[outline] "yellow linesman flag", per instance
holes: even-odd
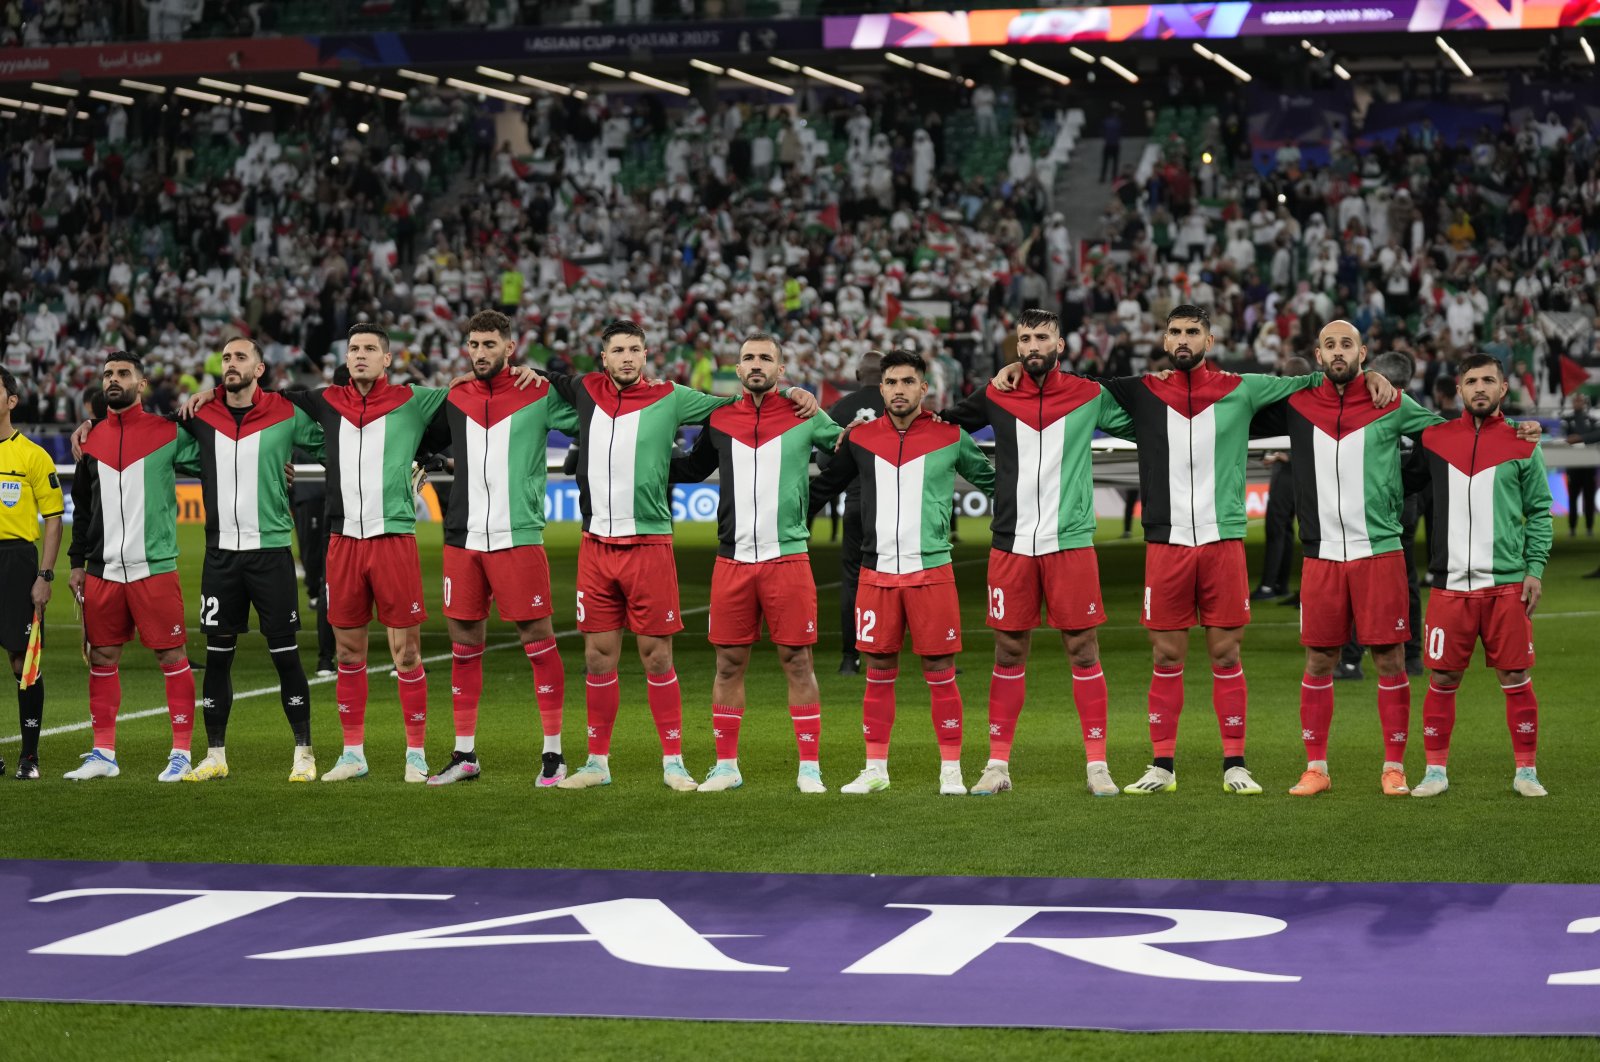
[[[25,653],[19,685],[21,689],[27,689],[40,678],[42,663],[42,617],[39,611],[35,610]]]

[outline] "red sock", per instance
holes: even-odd
[[[880,669],[868,667],[866,675],[866,686],[863,698],[863,709],[866,759],[886,759],[896,710],[895,685],[898,668]]]
[[[1447,766],[1450,742],[1456,714],[1456,687],[1446,690],[1438,688],[1431,680],[1424,702],[1424,742],[1426,754],[1426,761],[1429,766]]]
[[[1377,699],[1379,720],[1382,727],[1386,762],[1403,763],[1408,736],[1411,701],[1411,688],[1409,680],[1403,674],[1389,679],[1379,677],[1377,685]]]
[[[954,666],[938,671],[925,671],[924,676],[930,691],[931,713],[942,762],[959,761],[961,755],[962,737],[963,706]]]
[[[586,702],[588,749],[590,755],[604,756],[609,754],[611,739],[620,701],[620,694],[617,672],[588,675],[586,679]]]
[[[404,722],[408,748],[422,748],[425,743],[427,712],[427,696],[426,675],[423,666],[419,664],[413,671],[399,671],[399,696]]]
[[[1241,663],[1227,673],[1213,671],[1213,703],[1222,738],[1223,756],[1228,757],[1244,756],[1247,704],[1247,687]]]
[[[1102,667],[1097,663],[1086,669],[1073,667],[1073,695],[1083,737],[1086,757],[1089,762],[1104,761],[1106,756],[1106,737],[1109,695]]]
[[[1176,734],[1184,702],[1183,670],[1181,666],[1170,669],[1156,666],[1153,671],[1148,700],[1149,710],[1149,725],[1154,757],[1172,758],[1175,754]]]
[[[543,735],[547,737],[559,736],[561,732],[565,689],[564,668],[553,637],[527,644],[523,648],[533,670],[536,689],[536,697]]]
[[[989,713],[990,759],[1008,761],[1018,719],[1025,702],[1026,686],[1026,666],[1002,667],[997,665],[992,672],[989,696]]]
[[[681,693],[674,669],[660,675],[646,674],[649,709],[657,729],[663,756],[680,755],[682,722]]]
[[[717,759],[736,759],[738,755],[739,736],[744,708],[713,704],[712,710],[713,732]]]
[[[364,744],[364,725],[368,696],[368,681],[365,661],[355,664],[340,663],[337,670],[336,687],[336,700],[345,742],[347,746]]]
[[[452,711],[456,737],[474,737],[483,683],[482,657],[484,650],[483,645],[453,644],[451,681]]]
[[[116,722],[121,698],[121,690],[119,670],[115,665],[107,668],[93,666],[89,670],[89,702],[92,725],[94,747],[115,751]]]
[[[816,762],[819,757],[821,719],[819,704],[789,705],[797,744],[798,757],[801,762]]]
[[[162,667],[173,738],[172,748],[187,752],[191,749],[194,724],[195,686],[193,673],[186,658],[181,663]]]
[[[1303,675],[1300,698],[1300,716],[1302,724],[1302,737],[1309,761],[1326,761],[1329,732],[1334,709],[1333,679],[1331,675],[1318,677],[1307,673]]]
[[[1520,684],[1512,687],[1502,687],[1505,696],[1507,724],[1510,731],[1515,759],[1515,766],[1520,767],[1535,767],[1538,725],[1538,708],[1530,677]]]

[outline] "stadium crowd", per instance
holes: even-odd
[[[1273,368],[1291,354],[1307,355],[1322,323],[1345,316],[1364,330],[1374,354],[1399,349],[1416,361],[1415,393],[1427,398],[1465,352],[1493,352],[1511,371],[1514,411],[1560,399],[1562,354],[1592,361],[1600,226],[1600,175],[1592,133],[1581,123],[1483,129],[1469,142],[1449,145],[1425,124],[1388,146],[1335,145],[1330,166],[1312,168],[1287,149],[1265,176],[1250,165],[1242,102],[1232,95],[1189,140],[1174,132],[1110,175],[1099,231],[1069,232],[1050,150],[1070,112],[993,89],[890,84],[861,98],[808,92],[783,109],[727,99],[708,112],[695,99],[669,112],[658,96],[539,101],[517,118],[456,91],[405,82],[407,100],[312,87],[313,105],[265,115],[144,96],[131,107],[97,105],[88,121],[8,122],[0,132],[0,227],[7,281],[0,318],[5,363],[28,383],[17,420],[75,423],[95,369],[82,352],[124,345],[151,365],[156,410],[217,381],[222,341],[239,331],[260,338],[272,368],[304,380],[328,378],[349,325],[372,320],[396,339],[396,379],[438,383],[460,368],[461,322],[476,309],[495,305],[518,321],[527,359],[559,368],[589,368],[599,328],[620,315],[647,325],[659,375],[710,390],[734,388],[729,367],[742,335],[758,328],[784,334],[793,378],[811,388],[848,381],[861,351],[911,345],[931,357],[933,401],[957,400],[1004,359],[1015,318],[1025,306],[1059,307],[1072,369],[1122,375],[1147,364],[1170,306],[1191,301],[1212,312],[1223,364]],[[999,144],[1007,164],[991,176],[964,176],[973,142]]]

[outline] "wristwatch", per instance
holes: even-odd
[[[40,570],[37,574],[39,578],[47,582],[53,582],[55,577],[55,572],[52,570]]]

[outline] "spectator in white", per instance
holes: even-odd
[[[1224,254],[1238,272],[1242,273],[1256,265],[1256,246],[1250,239],[1248,226],[1242,222],[1234,222],[1229,225],[1229,240]]]
[[[1471,350],[1474,345],[1475,332],[1478,321],[1476,312],[1465,291],[1458,291],[1450,301],[1446,314],[1450,344],[1457,350]]]
[[[1280,147],[1277,151],[1275,156],[1278,172],[1287,173],[1299,167],[1302,159],[1302,153],[1297,144],[1290,142]]]
[[[1341,232],[1348,232],[1353,222],[1360,222],[1364,230],[1368,220],[1367,204],[1358,191],[1353,188],[1345,191],[1338,205],[1338,227]]]
[[[935,167],[935,153],[932,139],[926,129],[919,128],[914,132],[913,140],[912,185],[919,198],[927,196],[931,188]]]
[[[1028,180],[1033,174],[1034,164],[1032,150],[1025,132],[1020,127],[1013,133],[1008,164],[1008,178],[1016,185]]]
[[[107,115],[107,142],[113,145],[119,145],[126,142],[128,118],[126,110],[121,103],[112,103]]]
[[[1301,237],[1301,242],[1308,256],[1315,254],[1328,237],[1328,229],[1324,214],[1320,211],[1314,211],[1303,227]]]
[[[1249,218],[1252,241],[1259,252],[1264,253],[1274,244],[1279,230],[1279,223],[1276,213],[1265,200],[1260,200]]]
[[[1051,216],[1045,230],[1045,245],[1048,267],[1048,283],[1052,292],[1059,292],[1065,285],[1074,265],[1071,236],[1062,213],[1057,212]]]
[[[972,93],[972,105],[975,119],[977,136],[981,138],[991,138],[999,135],[996,117],[996,94],[993,88],[986,84],[981,84]]]

